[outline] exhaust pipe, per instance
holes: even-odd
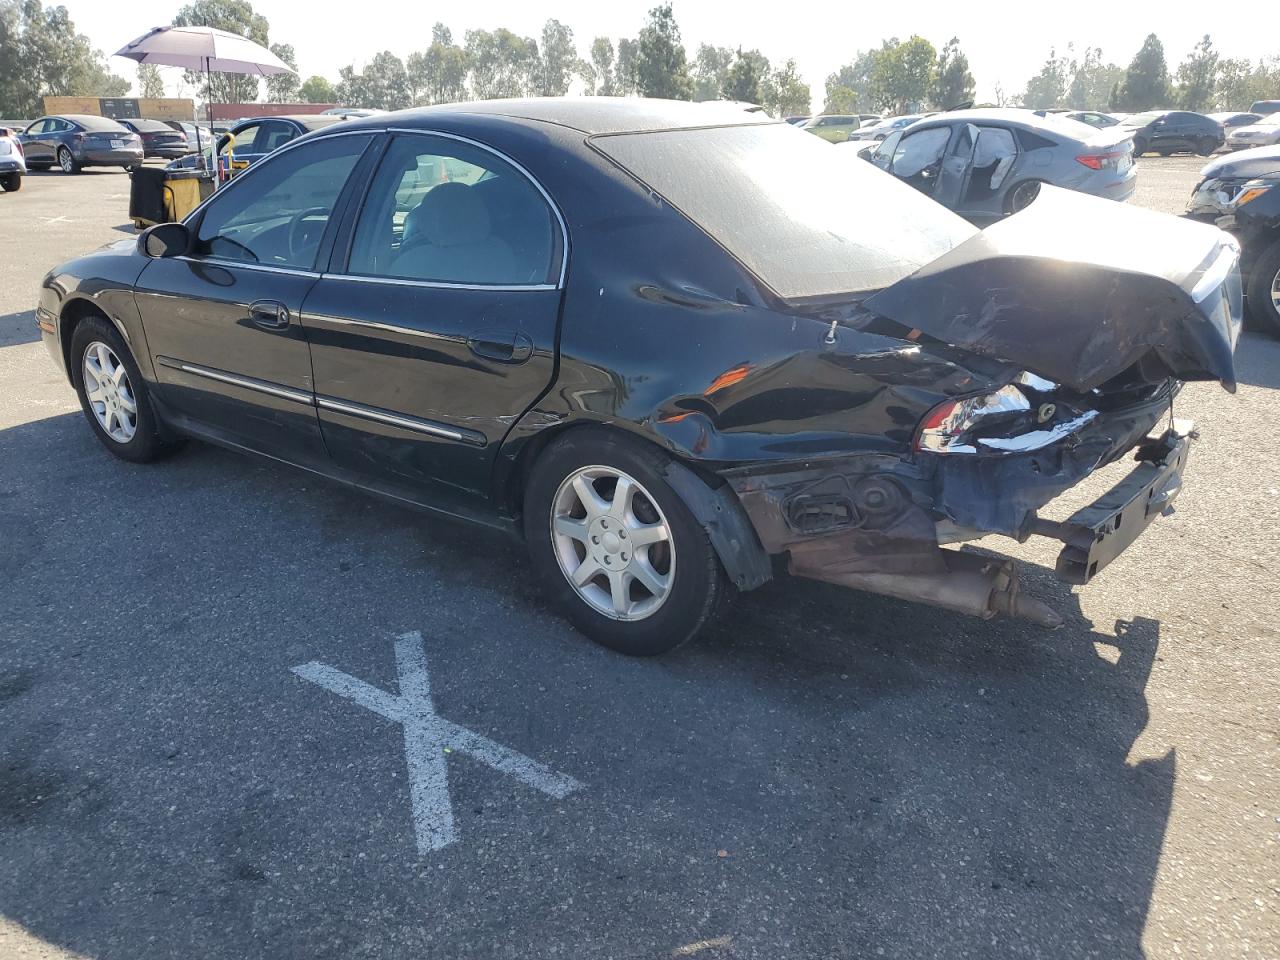
[[[940,550],[945,572],[910,574],[843,571],[836,566],[806,563],[804,557],[791,556],[790,569],[792,574],[852,588],[927,604],[984,619],[1000,614],[1024,618],[1050,628],[1062,626],[1063,618],[1047,605],[1021,592],[1017,567],[1012,560],[995,558],[949,550]]]

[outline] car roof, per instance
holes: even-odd
[[[584,97],[549,97],[476,101],[408,109],[349,121],[353,128],[362,127],[378,128],[390,124],[410,128],[429,128],[435,117],[464,115],[501,117],[516,120],[530,120],[556,124],[591,135],[737,125],[757,125],[765,122],[778,123],[757,112],[748,112],[740,105],[716,101],[701,103],[640,98]]]
[[[920,128],[936,125],[951,124],[957,122],[996,124],[1039,132],[1047,131],[1058,135],[1079,138],[1089,135],[1093,129],[1060,113],[1041,116],[1032,111],[1019,108],[984,108],[948,112],[929,117],[919,122]]]

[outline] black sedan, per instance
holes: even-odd
[[[1135,158],[1151,151],[1165,157],[1178,152],[1194,153],[1207,156],[1223,146],[1225,139],[1223,124],[1205,115],[1188,111],[1150,111],[1129,115],[1121,123],[1121,128],[1129,132],[1133,140]]]
[[[106,449],[127,461],[154,461],[191,436],[298,465],[370,492],[523,535],[541,581],[585,634],[628,654],[658,654],[694,636],[734,592],[759,586],[780,570],[986,617],[1005,612],[1056,625],[1060,615],[1021,590],[1013,560],[941,547],[988,534],[1061,540],[1058,576],[1085,584],[1154,520],[1178,492],[1190,441],[1182,424],[1161,431],[1182,378],[1216,379],[1232,389],[1240,304],[1235,242],[1216,228],[1047,187],[1027,210],[981,232],[903,183],[792,126],[729,106],[578,98],[480,102],[381,115],[322,130],[268,155],[178,224],[166,224],[51,270],[41,287],[36,319],[50,353],[78,393],[88,423]],[[1103,466],[1132,453],[1137,468],[1103,499],[1061,523],[1038,517],[1038,509]]]
[[[145,156],[169,159],[180,158],[192,152],[185,133],[161,121],[137,118],[127,118],[116,121],[138,135],[142,142]]]
[[[316,115],[282,116],[246,119],[239,121],[217,136],[214,144],[206,144],[206,153],[212,155],[215,146],[220,157],[232,155],[238,168],[244,168],[295,139],[342,121],[344,116]],[[195,167],[200,163],[198,155],[189,155],[168,165],[171,169]],[[206,158],[206,168],[212,168],[212,161]]]
[[[28,125],[19,138],[24,150],[28,168],[34,170],[47,169],[56,164],[64,173],[77,174],[86,166],[119,166],[131,170],[141,165],[144,159],[144,148],[138,135],[111,119],[99,116],[68,114],[42,117]]]
[[[1242,267],[1247,290],[1246,304],[1253,320],[1276,336],[1280,336],[1280,147],[1260,147],[1225,156],[1208,164],[1201,171],[1202,179],[1194,191],[1188,207],[1188,216],[1214,224],[1236,235],[1243,246]]]

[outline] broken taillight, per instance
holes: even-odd
[[[938,454],[990,454],[999,455],[1040,449],[1077,431],[1098,416],[1095,410],[1078,412],[1046,398],[1035,407],[1021,388],[1011,384],[996,391],[978,396],[946,401],[932,408],[922,420],[915,436],[914,446],[917,451]],[[1041,394],[1055,385],[1031,374],[1031,380],[1018,380]]]

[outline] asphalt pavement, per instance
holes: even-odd
[[[760,958],[1274,958],[1280,955],[1280,793],[1275,602],[1280,576],[1280,342],[1249,332],[1239,347],[1240,390],[1191,384],[1176,403],[1201,429],[1179,504],[1086,589],[1073,591],[1052,578],[1052,546],[1014,545],[1033,593],[1068,616],[1057,632],[1016,621],[981,621],[808,581],[777,581],[745,597],[711,638],[656,660],[628,660],[590,644],[543,604],[518,543],[361,497],[300,471],[197,444],[156,466],[125,465],[102,450],[37,337],[32,312],[38,280],[56,262],[132,233],[123,172],[32,175],[0,201],[0,957],[183,958]],[[1194,184],[1200,158],[1142,159],[1135,202],[1177,214]],[[1117,479],[1115,466],[1055,507],[1061,516]]]

